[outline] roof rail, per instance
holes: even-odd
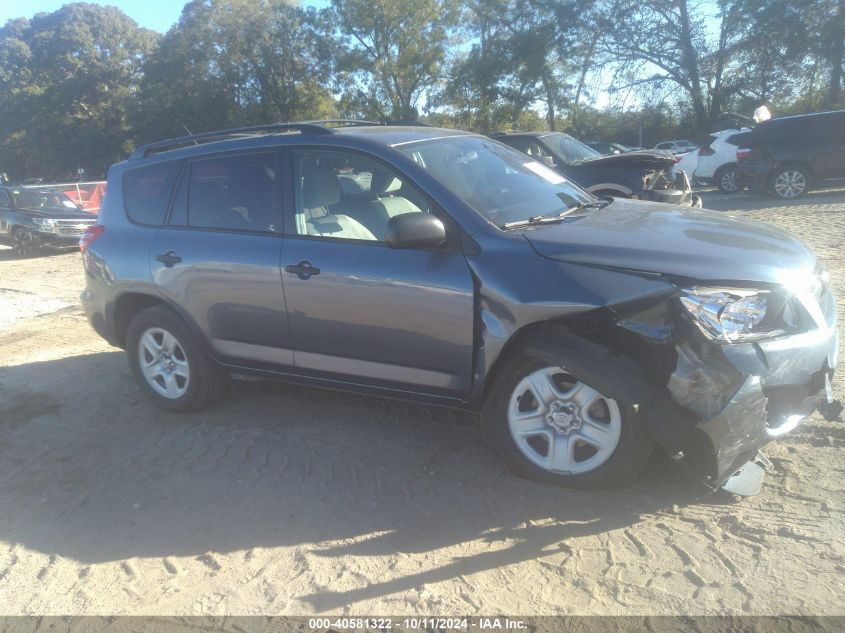
[[[303,122],[301,123],[281,123],[244,127],[203,133],[168,139],[140,146],[133,151],[129,158],[131,160],[142,158],[161,152],[175,149],[189,145],[196,145],[234,138],[282,132],[297,131],[301,133],[331,134],[333,130],[317,122]]]
[[[302,122],[302,124],[317,125],[336,125],[340,127],[371,126],[381,126],[385,123],[366,120],[350,119],[325,119],[323,120],[313,120]]]

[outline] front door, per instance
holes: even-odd
[[[161,229],[154,240],[150,256],[153,279],[162,294],[184,309],[202,331],[217,356],[234,364],[246,361],[251,366],[294,365],[279,267],[283,239],[280,228],[280,162],[276,151],[253,153],[231,153],[188,161],[183,169],[166,226]]]
[[[351,151],[293,151],[293,208],[285,239],[282,270],[297,370],[379,386],[449,396],[463,396],[469,390],[473,347],[473,280],[457,239],[434,250],[393,250],[383,242],[389,218],[402,213],[438,213],[432,204],[408,179],[381,163]]]

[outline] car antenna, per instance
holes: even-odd
[[[193,136],[193,134],[185,124],[183,124],[183,127],[188,134],[189,136]],[[194,141],[195,145],[199,145],[199,144],[195,139]]]

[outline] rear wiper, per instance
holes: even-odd
[[[532,216],[524,220],[514,221],[506,223],[500,226],[503,229],[508,229],[520,227],[562,222],[564,215],[568,212],[564,212],[563,214],[553,216],[543,215]]]

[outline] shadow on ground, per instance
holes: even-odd
[[[810,191],[801,197],[789,200],[781,199],[774,195],[753,194],[746,191],[730,194],[722,193],[715,189],[702,190],[703,207],[710,210],[740,212],[769,209],[812,208],[817,212],[826,210],[837,213],[841,212],[841,206],[845,197],[845,190],[825,188],[818,190]]]
[[[342,593],[323,593],[305,598],[318,610],[329,610],[353,602],[570,549],[568,539],[630,526],[650,514],[698,500],[703,491],[665,458],[654,458],[641,478],[618,491],[578,492],[515,478],[484,448],[473,416],[375,398],[270,383],[236,381],[227,397],[203,412],[183,415],[165,414],[148,405],[132,381],[122,352],[106,352],[0,368],[0,539],[88,564],[137,557],[202,556],[206,553],[306,545],[313,556],[338,557],[425,553],[471,541],[487,543],[486,551],[392,580]]]

